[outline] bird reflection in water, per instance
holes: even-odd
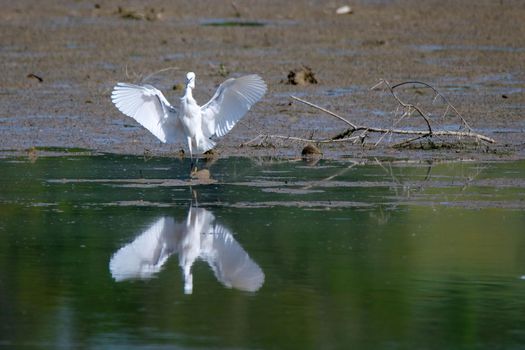
[[[178,254],[179,262],[184,278],[184,291],[187,295],[193,292],[193,277],[191,269],[193,264],[199,259],[206,261],[213,271],[218,281],[228,288],[234,288],[244,291],[255,292],[263,285],[265,276],[262,270],[249,256],[236,240],[228,229],[217,222],[214,215],[209,211],[202,208],[190,207],[186,220],[181,222],[176,222],[173,217],[165,216],[158,219],[132,242],[124,246],[114,253],[109,264],[110,271],[114,279],[118,282],[130,279],[147,279],[152,277],[161,270],[163,266],[172,254]]]

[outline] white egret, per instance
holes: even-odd
[[[230,78],[221,84],[210,101],[200,107],[193,97],[192,91],[195,87],[195,73],[189,71],[186,76],[186,83],[185,92],[181,99],[178,108],[171,105],[160,91],[151,85],[138,85],[123,83],[117,83],[113,90],[111,98],[116,107],[123,113],[137,121],[161,141],[165,143],[187,142],[193,169],[193,153],[201,154],[213,148],[215,144],[214,138],[221,137],[228,133],[234,126],[266,92],[267,86],[261,77],[257,75],[249,75],[238,78]]]
[[[216,222],[215,216],[207,209],[191,207],[185,221],[177,222],[171,217],[161,217],[131,242],[127,244],[114,253],[109,264],[110,271],[114,279],[118,282],[130,279],[149,279],[159,272],[172,254],[179,254],[179,265],[183,273],[185,294],[191,294],[193,290],[193,275],[191,271],[193,264],[198,260],[206,261],[213,271],[218,281],[228,288],[234,288],[245,291],[255,292],[263,285],[265,277],[263,272],[234,238],[232,234],[227,228]]]

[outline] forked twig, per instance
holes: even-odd
[[[467,122],[459,112],[448,100],[444,95],[432,86],[429,84],[423,82],[417,81],[408,81],[406,82],[402,82],[395,85],[390,88],[394,89],[401,86],[409,84],[417,84],[422,85],[428,88],[429,88],[447,104],[447,108],[444,114],[444,116],[450,107],[455,113],[462,121],[469,131],[473,131]],[[377,85],[379,85],[385,80],[383,80]]]
[[[402,107],[406,109],[406,110],[405,114],[409,116],[411,115],[412,109],[418,112],[419,115],[423,118],[427,125],[428,129],[428,136],[432,136],[432,129],[428,118],[422,110],[418,106],[411,104],[403,102],[397,95],[394,91],[395,88],[404,84],[405,83],[398,84],[393,86],[393,87],[385,80],[381,81],[384,83],[394,98]]]

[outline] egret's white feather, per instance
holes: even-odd
[[[168,259],[173,254],[179,254],[179,262],[184,278],[184,289],[186,293],[191,293],[193,288],[192,264],[199,258],[207,262],[212,269],[218,281],[227,287],[247,291],[256,291],[263,285],[265,276],[262,270],[249,256],[235,239],[229,230],[216,222],[215,216],[207,209],[191,207],[185,221],[177,222],[171,217],[161,217],[131,242],[121,248],[113,254],[109,264],[110,271],[116,282],[134,278],[150,278],[160,271]]]
[[[248,75],[238,78],[232,78],[227,80],[221,84],[210,101],[201,107],[203,122],[203,130],[206,137],[215,136],[219,137],[223,136],[231,130],[235,125],[251,108],[255,103],[261,99],[267,90],[267,86],[260,76],[256,75]]]
[[[207,242],[205,239],[201,244],[201,257],[208,262],[218,280],[227,287],[247,291],[254,292],[261,288],[265,280],[265,276],[261,268],[252,260],[248,254],[233,237],[230,231],[225,227],[217,223],[213,228],[212,242]]]
[[[151,278],[155,273],[159,272],[169,256],[173,253],[173,249],[166,239],[168,234],[176,230],[173,218],[167,217],[162,217],[154,222],[147,230],[140,235],[132,242],[119,249],[112,257],[109,264],[111,274],[116,281],[137,278]]]
[[[203,153],[215,147],[216,143],[211,137],[221,137],[230,131],[235,125],[266,92],[267,86],[259,75],[249,75],[238,78],[231,78],[221,84],[210,101],[201,107],[196,102],[192,96],[192,90],[195,86],[195,75],[192,71],[186,74],[186,89],[178,110],[171,106],[162,93],[151,85],[138,85],[119,83],[115,86],[111,96],[113,102],[121,112],[137,121],[163,142],[173,143],[178,142],[187,142],[191,158],[194,150],[198,153]]]
[[[150,85],[138,85],[122,83],[118,83],[113,90],[111,97],[113,102],[120,111],[126,115],[133,118],[148,130],[161,141],[171,143],[184,141],[182,125],[177,117],[177,110],[170,104],[159,90]]]

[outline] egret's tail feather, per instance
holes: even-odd
[[[214,148],[216,146],[216,142],[208,138],[203,138],[198,146],[199,150],[203,153]]]

